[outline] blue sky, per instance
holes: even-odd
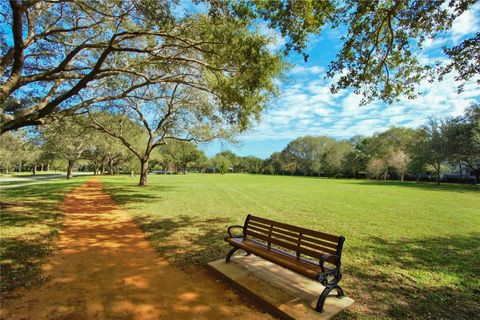
[[[461,114],[465,108],[473,102],[480,102],[480,89],[474,81],[466,85],[462,94],[457,94],[457,84],[454,80],[454,74],[447,76],[442,82],[430,83],[422,83],[419,88],[422,93],[416,100],[403,99],[390,105],[378,101],[364,106],[359,106],[361,98],[348,90],[334,95],[329,92],[330,79],[324,79],[326,69],[340,47],[339,32],[335,30],[325,30],[321,35],[313,37],[309,43],[309,60],[306,64],[300,55],[291,55],[286,60],[294,65],[288,74],[288,79],[280,83],[280,95],[268,105],[267,109],[263,112],[261,121],[255,124],[251,130],[238,138],[240,144],[236,145],[214,142],[200,147],[210,156],[222,150],[231,150],[241,156],[253,155],[266,159],[271,153],[282,150],[289,141],[304,135],[326,135],[341,139],[351,137],[357,134],[368,135],[384,130],[391,126],[418,127],[432,117],[444,118]],[[480,6],[478,4],[455,20],[452,29],[440,37],[432,40],[427,40],[423,51],[418,53],[422,61],[436,61],[444,58],[441,54],[441,46],[448,46],[480,30]],[[284,42],[278,35],[272,34],[272,50],[280,48]]]

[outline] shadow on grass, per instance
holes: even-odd
[[[60,219],[63,215],[57,209],[55,203],[50,203],[38,201],[27,201],[23,202],[19,201],[14,203],[4,202],[0,202],[0,209],[2,213],[0,219],[2,228],[7,228],[12,227],[16,228],[39,224],[46,224],[50,225]]]
[[[364,246],[348,248],[349,252],[365,252],[365,259],[354,264],[348,262],[348,256],[344,268],[344,284],[347,291],[362,309],[361,313],[366,315],[397,318],[406,318],[435,319],[439,318],[474,319],[480,312],[480,302],[478,298],[480,291],[480,283],[478,279],[480,272],[480,233],[455,237],[432,238],[420,240],[409,240],[389,241],[376,237],[369,238]],[[157,218],[150,216],[137,216],[135,219],[159,253],[180,267],[187,268],[225,257],[229,247],[223,240],[226,233],[226,228],[232,221],[224,216],[207,219],[197,216],[182,215],[175,218]],[[339,317],[340,319],[355,317],[358,313],[352,310]]]
[[[137,216],[135,219],[159,253],[180,266],[188,266],[194,264],[203,264],[220,258],[225,256],[229,248],[223,240],[226,235],[226,230],[227,226],[231,225],[231,219],[224,217],[218,217],[206,219],[199,216],[190,216],[182,215],[176,218],[155,218],[151,216]]]
[[[372,313],[383,313],[395,318],[473,319],[480,314],[480,279],[480,233],[460,236],[409,240],[389,241],[375,237],[369,239],[367,245],[360,248],[350,248],[350,251],[364,251],[367,257],[362,264],[363,266],[346,264],[344,271],[350,292],[358,294],[355,298],[359,304],[364,303]],[[349,282],[348,277],[353,277]]]
[[[49,200],[58,201],[64,198],[65,188],[77,186],[86,180],[84,179],[78,178],[73,180],[61,179],[49,180],[48,183],[36,184],[27,185],[16,188],[5,188],[3,190],[0,186],[2,197],[2,201],[5,199],[14,198],[11,200],[17,201],[21,201],[26,199],[31,200],[36,200],[40,201]]]
[[[20,181],[16,180],[18,181],[1,181],[0,184],[1,187],[20,186],[18,187],[23,186],[28,184],[39,183],[39,181],[33,181],[29,180],[25,181]],[[44,182],[43,180],[42,182]]]
[[[58,180],[48,184],[23,186],[18,188],[1,190],[0,215],[0,222],[2,229],[1,235],[0,256],[1,292],[3,297],[15,288],[33,285],[39,281],[40,268],[45,257],[49,255],[53,248],[53,242],[57,235],[59,226],[63,215],[58,208],[59,203],[70,188],[81,184],[82,180],[74,181]]]
[[[480,185],[472,185],[450,184],[442,184],[438,185],[434,183],[426,182],[418,182],[407,181],[403,182],[397,181],[370,180],[369,180],[365,180],[361,181],[357,181],[356,184],[363,185],[393,186],[400,187],[419,189],[430,191],[444,191],[464,193],[480,193]]]
[[[225,217],[205,218],[198,216],[182,215],[175,217],[167,217],[148,215],[137,215],[133,218],[146,235],[146,237],[160,254],[180,266],[187,266],[192,264],[205,263],[225,255],[226,246],[223,240],[227,226],[231,225],[233,220]],[[142,187],[135,185],[116,185],[105,183],[105,190],[119,205],[127,207],[142,202],[154,202],[160,204],[162,199],[169,196],[168,193],[182,191],[182,187],[177,187],[152,184]]]
[[[104,184],[106,192],[114,199],[117,204],[122,205],[126,205],[130,203],[147,202],[154,200],[162,199],[162,195],[163,193],[175,190],[176,188],[171,186],[155,185],[149,185],[145,187],[140,187],[137,185],[116,185]]]

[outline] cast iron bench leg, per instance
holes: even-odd
[[[233,255],[236,251],[240,249],[240,248],[235,247],[229,251],[226,257],[226,263],[230,262],[230,260]],[[251,252],[247,251],[245,251],[246,253],[245,255],[247,256],[251,255]]]
[[[231,249],[228,253],[226,257],[226,263],[229,263],[231,258],[236,251],[240,249],[236,247],[235,247]]]
[[[316,309],[317,312],[323,312],[323,307],[326,299],[331,291],[335,289],[337,290],[337,298],[342,298],[344,295],[343,289],[339,286],[338,285],[335,285],[331,286],[326,286],[319,298],[315,309]]]
[[[345,296],[343,289],[339,286],[337,284],[336,290],[337,288],[337,298],[341,298]]]

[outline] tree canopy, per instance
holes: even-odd
[[[454,20],[478,1],[471,0],[416,0],[378,1],[252,0],[233,1],[195,0],[189,7],[174,0],[92,1],[39,1],[13,0],[1,3],[0,30],[0,117],[2,133],[30,125],[39,125],[80,112],[86,107],[101,103],[113,104],[127,97],[136,98],[141,89],[154,85],[181,84],[210,94],[210,102],[216,102],[223,117],[244,127],[264,108],[271,93],[275,92],[274,78],[278,76],[282,68],[281,57],[267,49],[271,39],[259,30],[259,23],[277,30],[286,41],[284,53],[294,51],[308,57],[306,50],[309,35],[319,33],[327,27],[337,28],[343,35],[341,48],[326,74],[334,79],[333,92],[349,87],[364,95],[365,101],[379,99],[390,102],[401,95],[414,97],[417,92],[417,84],[424,79],[434,79],[456,70],[458,80],[469,81],[478,77],[479,33],[444,50],[448,62],[440,67],[420,62],[417,53],[426,39],[433,38],[450,29]]]

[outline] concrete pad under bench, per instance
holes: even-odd
[[[324,310],[321,314],[315,311],[315,307],[319,296],[325,287],[317,282],[277,265],[253,255],[247,256],[236,255],[232,258],[231,262],[227,264],[224,259],[211,262],[209,264],[219,275],[242,291],[251,295],[256,299],[261,299],[264,303],[270,313],[281,318],[288,319],[328,319],[339,313],[355,301],[346,297],[339,299],[333,294],[328,297],[324,305]]]

